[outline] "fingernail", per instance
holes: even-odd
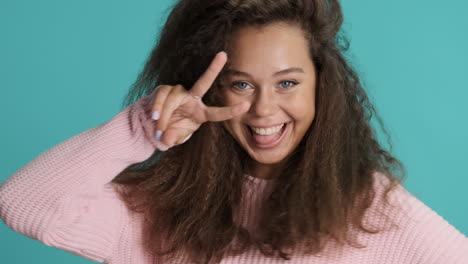
[[[157,130],[155,133],[155,137],[157,141],[161,141],[161,137],[163,132],[161,130]]]
[[[184,143],[193,135],[191,134],[189,135],[184,139],[182,143]]]
[[[157,149],[161,151],[167,151],[170,147],[166,145],[160,141],[156,141],[155,144]]]
[[[161,151],[166,151],[170,148],[169,147],[161,143],[160,145],[159,143],[158,149]]]
[[[154,120],[158,120],[160,116],[159,111],[154,111],[152,114],[152,119]]]

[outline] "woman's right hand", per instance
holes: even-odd
[[[157,120],[155,136],[157,140],[161,142],[169,148],[174,145],[181,144],[187,140],[191,135],[195,131],[206,121],[211,121],[215,122],[227,120],[246,112],[250,106],[249,102],[244,102],[236,105],[223,107],[211,107],[207,106],[202,102],[201,98],[210,88],[227,61],[227,54],[224,52],[218,52],[206,71],[195,83],[193,87],[188,91],[181,85],[160,85],[155,92],[152,105],[153,119]]]

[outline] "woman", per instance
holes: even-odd
[[[339,3],[333,0],[280,0],[270,1],[248,0],[182,0],[176,4],[167,21],[160,39],[137,82],[129,93],[126,108],[109,121],[75,136],[45,152],[10,177],[0,188],[0,217],[14,230],[44,243],[98,262],[115,263],[282,263],[289,259],[291,263],[463,263],[468,261],[468,243],[466,237],[408,192],[401,185],[404,174],[403,165],[380,146],[369,123],[375,111],[362,88],[358,76],[340,53],[347,47],[338,34],[342,21]],[[401,175],[391,172],[399,169]]]

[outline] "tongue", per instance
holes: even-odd
[[[270,144],[274,142],[281,136],[281,132],[282,130],[279,131],[279,132],[269,135],[260,135],[253,132],[252,131],[253,138],[256,144],[263,145],[265,145]]]

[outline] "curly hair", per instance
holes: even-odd
[[[323,250],[326,239],[331,238],[343,245],[347,243],[355,247],[365,247],[348,238],[349,223],[367,233],[379,233],[363,225],[364,214],[375,199],[374,173],[379,172],[389,179],[385,194],[404,181],[407,173],[402,163],[391,155],[390,137],[361,84],[359,77],[343,54],[349,49],[349,42],[340,29],[343,21],[339,0],[180,0],[173,6],[156,44],[142,71],[125,98],[124,107],[149,94],[160,84],[181,85],[188,90],[207,68],[216,53],[226,49],[229,36],[237,29],[250,26],[262,26],[277,22],[285,22],[300,27],[309,43],[310,55],[317,70],[316,117],[297,148],[288,160],[272,191],[265,200],[261,210],[256,235],[252,234],[236,221],[236,213],[241,209],[242,187],[245,180],[247,154],[220,123],[205,122],[186,143],[173,147],[165,152],[156,151],[148,160],[129,166],[113,180],[122,198],[131,210],[144,214],[144,244],[146,249],[159,254],[172,256],[180,250],[184,249],[195,263],[218,261],[226,254],[239,254],[251,247],[257,248],[266,256],[277,256],[289,260],[288,249],[297,247],[302,242],[306,247],[304,253],[314,254]],[[223,105],[218,80],[203,98],[206,105]],[[384,150],[378,141],[370,121],[374,115],[387,137],[390,150]],[[163,238],[168,250],[161,251],[159,240]],[[232,242],[238,238],[240,247],[234,250]]]

